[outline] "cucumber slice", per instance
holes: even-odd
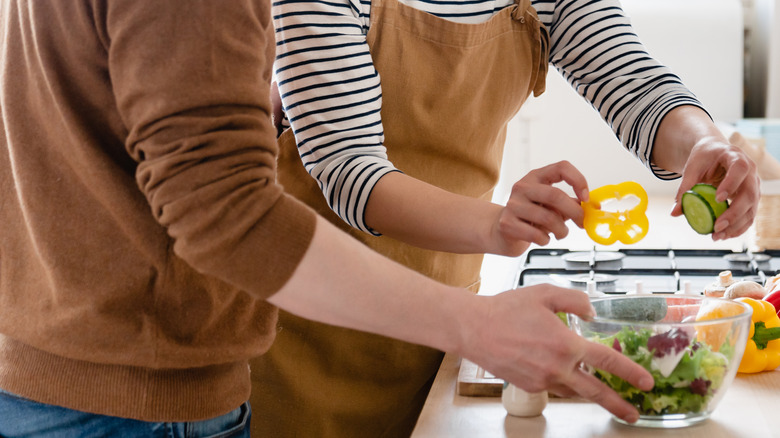
[[[696,192],[689,190],[682,195],[681,204],[683,213],[691,227],[699,234],[711,234],[714,229],[714,225],[716,217],[711,206],[703,196]]]
[[[700,183],[693,186],[691,190],[699,194],[708,202],[714,213],[716,218],[717,218],[729,207],[728,200],[720,202],[716,201],[716,187],[708,184]]]

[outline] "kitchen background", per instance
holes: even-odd
[[[780,0],[623,0],[622,4],[630,17],[637,33],[651,54],[672,69],[701,100],[725,132],[744,128],[745,123],[761,119],[758,125],[759,135],[768,129],[780,131],[780,63]],[[504,169],[493,199],[501,203],[508,197],[513,183],[531,170],[562,159],[568,159],[585,174],[591,188],[631,180],[641,183],[651,196],[672,196],[676,193],[678,181],[666,182],[656,179],[636,158],[624,151],[612,132],[589,104],[572,90],[555,69],[550,69],[547,80],[547,91],[538,98],[531,98],[510,124],[505,151]]]

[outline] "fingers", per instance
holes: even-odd
[[[596,313],[590,302],[588,295],[578,290],[569,289],[548,285],[542,298],[544,306],[555,312],[564,312],[578,315],[586,319],[592,318]]]
[[[584,371],[581,364],[600,369],[620,377],[640,389],[649,390],[654,385],[650,374],[633,361],[607,346],[585,340],[561,324],[554,312],[562,311],[588,317],[594,313],[588,297],[582,291],[557,287],[550,285],[538,285],[524,288],[489,298],[493,308],[491,320],[499,324],[484,332],[485,336],[478,336],[477,349],[493,346],[503,358],[483,364],[488,371],[528,391],[535,392],[543,390],[566,397],[577,396],[597,403],[616,416],[628,422],[636,421],[638,414],[637,410],[596,377]],[[502,317],[510,319],[512,330],[500,329]]]
[[[653,386],[653,379],[651,374],[641,366],[622,354],[607,346],[577,338],[577,342],[583,350],[580,362],[601,370],[617,375],[641,390],[650,390]],[[573,391],[581,397],[597,403],[618,417],[629,422],[637,421],[638,415],[637,410],[595,377],[579,369],[565,376],[560,386],[552,384],[552,391],[556,393],[565,394],[569,391]],[[554,311],[560,311],[577,314],[586,318],[594,314],[587,296],[581,292],[560,288],[550,288],[545,291],[546,304]]]
[[[571,220],[581,228],[584,214],[580,202],[588,199],[588,187],[584,176],[569,162],[562,161],[532,171],[512,186],[512,193],[506,207],[511,214],[502,217],[500,232],[510,238],[521,238],[542,245],[549,243],[550,232],[558,239],[565,238],[568,234],[567,220]],[[573,198],[558,188],[552,186],[559,182],[567,182],[573,189],[577,197]]]
[[[718,219],[715,224],[713,240],[721,240],[736,237],[744,233],[754,221],[760,196],[759,182],[755,172],[751,172],[752,167],[740,161],[731,168],[718,188],[717,199],[724,199],[731,198],[730,206]]]
[[[617,417],[627,422],[632,423],[638,420],[639,414],[636,408],[626,401],[618,394],[596,378],[596,377],[582,370],[578,370],[570,374],[570,379],[567,383],[569,387],[574,388],[575,393],[582,398],[596,403],[600,405]]]
[[[567,386],[561,385],[551,385],[546,391],[556,396],[564,398],[570,398],[579,397],[578,393]]]
[[[584,215],[580,202],[575,198],[571,197],[558,188],[549,185],[537,183],[524,178],[513,185],[511,195],[506,205],[510,210],[520,218],[530,223],[540,224],[559,235],[565,227],[565,222],[570,219],[581,227]]]
[[[683,193],[697,183],[708,183],[717,186],[716,197],[717,201],[730,200],[730,206],[716,221],[712,240],[721,240],[736,237],[746,232],[754,220],[760,195],[759,182],[755,164],[740,148],[722,143],[716,142],[703,145],[694,149],[686,164],[676,198],[677,202],[671,213],[674,217],[682,214],[680,200]]]
[[[583,363],[619,376],[629,383],[641,390],[651,390],[654,384],[652,376],[645,368],[631,360],[630,358],[605,345],[583,340],[587,345],[583,359]]]
[[[755,186],[755,191],[758,192],[758,180],[755,165],[744,153],[735,153],[723,154],[721,164],[726,171],[722,179],[719,183],[716,195],[716,200],[722,201],[732,197],[738,193],[745,195],[753,191],[753,186]]]
[[[579,201],[569,196],[559,189],[551,186],[531,182],[525,179],[515,183],[512,189],[512,193],[498,219],[497,229],[500,234],[507,242],[521,240],[535,243],[539,245],[547,245],[550,241],[550,233],[558,239],[563,239],[568,235],[569,229],[566,223],[570,219],[582,228],[584,213]]]
[[[731,238],[738,237],[748,230],[754,221],[756,213],[752,208],[748,212],[740,215],[730,215],[724,219],[725,213],[718,218],[715,224],[714,231],[712,236],[713,240],[725,240]],[[733,223],[729,222],[729,217],[736,221]]]
[[[569,231],[566,222],[569,218],[568,213],[561,213],[559,209],[581,209],[577,203],[566,208],[561,204],[553,205],[554,201],[551,204],[543,205],[526,198],[524,202],[520,201],[519,196],[510,200],[505,207],[506,213],[501,219],[507,230],[512,226],[520,228],[522,223],[528,224],[536,228],[545,234],[554,234],[556,238],[561,239],[567,236]],[[569,202],[573,203],[570,197]]]
[[[531,242],[541,246],[547,245],[550,241],[550,237],[551,231],[543,225],[528,221],[523,220],[513,214],[502,214],[499,219],[498,230],[503,240],[508,243],[519,241]]]
[[[547,185],[551,185],[560,182],[565,182],[572,187],[573,191],[579,202],[587,201],[589,196],[589,191],[586,179],[582,173],[574,166],[570,162],[563,160],[529,172],[528,177],[534,178],[536,182]]]
[[[618,376],[637,388],[644,391],[651,390],[654,384],[652,376],[647,370],[627,357],[607,346],[583,340],[587,345],[583,363]],[[593,376],[582,373],[572,383],[580,396],[595,402],[599,404],[612,413],[628,422],[632,422],[638,420],[638,413],[635,408],[625,401],[615,392],[607,389],[605,385]]]
[[[583,354],[575,369],[568,373],[561,373],[559,382],[550,382],[550,391],[559,394],[566,394],[572,391],[578,396],[599,404],[614,415],[628,422],[635,422],[638,418],[638,412],[636,408],[626,401],[617,393],[593,375],[585,370],[578,364],[583,364],[596,369],[616,375],[640,390],[647,391],[651,390],[654,384],[652,376],[647,370],[624,355],[607,346],[589,341],[578,337],[576,341]],[[579,350],[575,346],[574,351]]]

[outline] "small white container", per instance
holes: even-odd
[[[507,382],[504,382],[502,393],[502,403],[508,414],[513,416],[524,417],[532,417],[541,415],[547,404],[548,400],[548,394],[546,391],[534,393],[530,393],[519,388]]]

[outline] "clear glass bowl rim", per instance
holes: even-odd
[[[706,301],[722,301],[738,305],[743,308],[744,312],[739,314],[699,321],[675,322],[665,322],[657,321],[653,322],[635,321],[603,317],[597,315],[587,319],[575,314],[569,314],[569,318],[574,318],[585,323],[605,323],[636,326],[643,327],[654,327],[659,325],[678,326],[691,326],[689,327],[720,324],[745,318],[752,321],[752,316],[753,310],[751,306],[743,302],[725,298],[700,296],[661,294],[633,294],[631,295],[619,295],[591,298],[591,303],[604,301],[625,300],[630,300],[636,297],[665,299],[667,298],[690,299],[702,303]]]

